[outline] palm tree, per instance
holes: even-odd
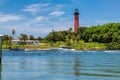
[[[13,38],[14,40],[14,36],[16,32],[13,28],[12,32]]]

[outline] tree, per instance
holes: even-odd
[[[64,32],[60,31],[56,32],[58,31],[52,31],[50,34],[49,33],[45,39],[51,42],[55,42],[54,43],[58,41],[65,41],[65,36],[66,36]]]
[[[116,42],[120,44],[120,36],[116,31],[112,36],[112,42]]]
[[[73,36],[72,28],[69,28],[68,32],[67,30],[66,41],[66,45],[70,48],[72,43],[71,42],[71,41],[73,37],[72,34]]]
[[[26,34],[22,34],[20,35],[20,39],[22,43],[22,44],[26,44],[26,40],[28,40],[28,35]]]
[[[58,31],[54,31],[47,35],[47,37],[46,37],[48,41],[56,42],[58,41],[62,41],[66,42],[67,45],[70,46],[76,42],[76,43],[80,40],[84,40],[84,42],[95,42],[107,44],[110,44],[113,48],[118,49],[119,45],[115,46],[116,44],[120,44],[120,23],[107,23],[109,24],[105,24],[100,26],[100,25],[90,27],[86,28],[88,27],[82,27],[78,28],[77,32],[73,33],[75,32],[72,32],[72,28],[68,29],[70,30],[59,32],[61,31],[56,32]],[[114,43],[113,45],[111,44]]]
[[[12,41],[12,37],[7,35],[3,35],[3,44],[11,45]]]
[[[93,34],[92,36],[92,40],[95,42],[97,42],[97,34]]]
[[[29,38],[30,40],[34,40],[35,39],[33,35],[30,35]]]
[[[103,38],[104,38],[105,43],[109,43],[112,42],[112,34],[113,33],[109,32],[105,34],[104,34]]]
[[[12,33],[13,37],[12,37],[14,40],[14,36],[16,32],[13,28]]]
[[[37,40],[41,41],[39,40],[43,40],[43,38],[39,36],[37,39]]]

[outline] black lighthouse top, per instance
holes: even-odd
[[[77,9],[75,9],[74,15],[79,15],[79,10]]]

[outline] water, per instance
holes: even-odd
[[[1,68],[2,72],[1,70],[0,80],[120,80],[120,51],[77,51],[59,50],[49,50],[47,51],[3,51],[3,56]]]

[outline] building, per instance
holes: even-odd
[[[74,32],[77,32],[77,30],[79,27],[79,10],[77,9],[75,9],[74,16]]]
[[[37,40],[27,40],[24,42],[28,45],[39,45],[39,41]],[[25,41],[16,40],[12,40],[12,44],[21,44],[19,43],[23,42]]]

